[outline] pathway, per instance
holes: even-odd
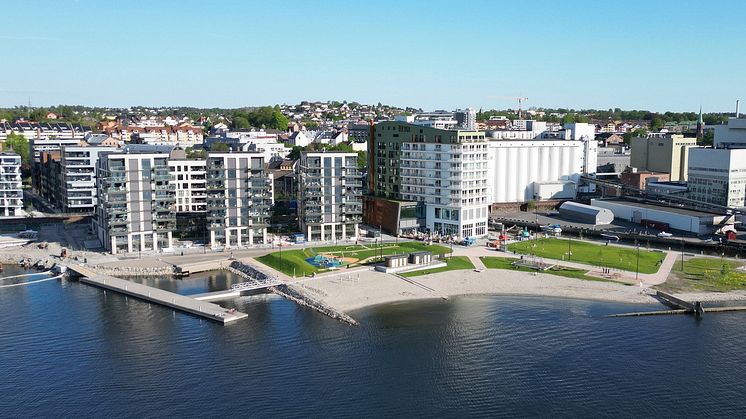
[[[677,259],[678,253],[673,251],[663,251],[667,254],[657,272],[652,274],[640,273],[638,276],[644,286],[650,286],[662,284],[666,281]],[[454,255],[461,255],[468,256],[473,263],[478,267],[476,261],[479,260],[481,266],[484,266],[479,259],[480,256],[505,257],[512,258],[520,258],[521,255],[510,252],[501,252],[481,246],[475,246],[473,247],[454,249]],[[607,278],[597,266],[575,262],[545,258],[541,258],[544,262],[577,269],[587,270],[590,275],[603,278]],[[633,284],[639,283],[635,279],[635,272],[612,269],[613,275],[613,280]]]

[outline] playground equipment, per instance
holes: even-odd
[[[324,269],[333,268],[337,268],[342,266],[343,264],[341,260],[337,258],[332,257],[328,257],[320,255],[314,256],[305,260],[310,264],[318,268],[326,268]]]

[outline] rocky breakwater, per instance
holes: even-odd
[[[122,266],[110,267],[112,266],[105,266],[87,265],[86,267],[99,274],[117,277],[157,277],[170,276],[174,275],[174,269],[172,266],[154,267]]]
[[[279,280],[272,276],[261,271],[255,267],[239,261],[233,261],[227,269],[250,282],[267,285],[276,284],[266,288],[274,293],[303,306],[311,308],[330,317],[351,325],[359,325],[357,321],[348,315],[322,302],[308,294],[302,287],[293,286],[292,284],[284,284]]]

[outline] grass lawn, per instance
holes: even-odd
[[[454,270],[470,270],[475,268],[469,258],[465,256],[454,256],[446,259],[447,266],[443,267],[415,271],[411,272],[404,273],[400,274],[405,277],[412,277],[436,273]]]
[[[511,264],[517,259],[504,257],[494,257],[484,256],[479,258],[488,269],[498,269],[515,270],[523,272],[537,272],[536,270],[525,267],[519,267],[517,268]],[[600,278],[587,275],[587,270],[576,269],[565,267],[555,267],[540,273],[542,273],[585,280],[607,282],[614,282]]]
[[[536,256],[559,260],[568,260],[573,262],[601,266],[635,272],[637,260],[637,250],[633,248],[599,245],[576,240],[572,240],[570,247],[572,254],[570,258],[567,257],[568,247],[568,239],[545,238],[536,240],[530,240],[509,244],[508,250],[521,254],[536,254]],[[639,273],[654,273],[658,271],[660,265],[666,256],[664,252],[656,252],[640,249],[639,254]]]
[[[674,265],[673,271],[679,279],[682,287],[708,291],[720,291],[725,292],[740,289],[746,289],[746,272],[736,269],[744,264],[729,260],[723,260],[716,258],[700,258],[685,259],[683,272],[680,260]]]
[[[450,254],[450,248],[438,245],[427,245],[422,242],[402,242],[400,243],[386,243],[380,246],[374,244],[364,245],[348,245],[300,248],[284,248],[288,250],[278,251],[256,258],[260,262],[272,268],[289,275],[303,276],[315,273],[325,272],[328,270],[316,268],[305,260],[319,254],[324,254],[357,259],[358,262],[349,264],[355,267],[367,259],[381,254],[386,255],[408,253],[418,251],[430,251],[434,254]]]

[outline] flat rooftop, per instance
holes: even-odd
[[[726,215],[725,213],[711,212],[700,210],[695,210],[674,206],[663,205],[620,199],[600,199],[595,201],[610,202],[640,208],[673,213],[683,215],[697,217],[703,217],[722,216]]]

